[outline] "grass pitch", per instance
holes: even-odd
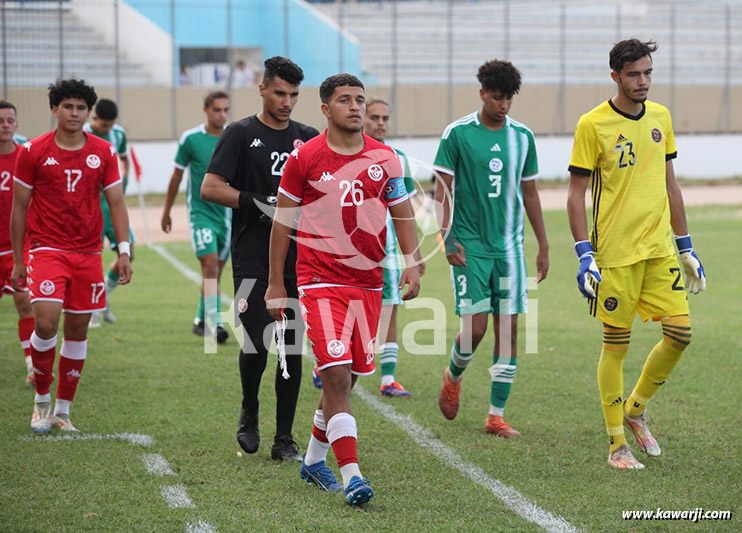
[[[542,529],[512,512],[497,497],[417,445],[417,440],[354,396],[362,471],[370,478],[377,496],[361,510],[348,508],[339,496],[323,493],[299,480],[297,464],[276,464],[269,456],[275,426],[274,359],[269,363],[261,391],[261,448],[255,456],[239,456],[235,433],[241,398],[234,338],[216,354],[205,354],[201,340],[189,332],[197,301],[197,288],[153,251],[138,245],[133,285],[117,289],[110,301],[118,322],[90,332],[89,354],[71,417],[84,434],[142,433],[155,440],[149,447],[120,440],[52,440],[31,435],[29,424],[34,394],[23,385],[25,367],[16,334],[17,317],[10,298],[0,300],[0,355],[3,370],[0,374],[0,531],[184,531],[189,524],[207,523],[218,531],[399,530],[486,530],[538,531]],[[413,394],[412,398],[379,400],[412,419],[467,462],[513,488],[540,507],[585,531],[709,531],[738,529],[742,478],[740,467],[741,338],[737,321],[742,307],[742,290],[737,271],[742,212],[739,207],[689,209],[689,222],[694,241],[709,278],[707,292],[690,298],[694,337],[686,355],[650,407],[650,424],[664,452],[658,459],[642,458],[647,468],[636,472],[616,472],[605,465],[607,445],[597,391],[596,369],[601,340],[601,325],[589,316],[573,280],[577,267],[564,211],[545,213],[551,248],[550,275],[530,297],[538,298],[539,350],[534,354],[520,353],[517,374],[506,417],[525,437],[509,442],[484,434],[483,425],[488,406],[491,328],[464,377],[459,416],[447,422],[436,408],[442,373],[457,327],[447,265],[442,253],[429,261],[421,295],[440,299],[447,309],[445,353],[412,356],[401,349],[397,377]],[[629,522],[622,519],[621,510],[657,510],[733,510],[732,522]],[[625,366],[626,390],[630,392],[648,352],[662,335],[658,324],[636,322]],[[303,382],[293,435],[304,450],[318,394],[310,382],[311,361],[305,360]],[[162,486],[183,485],[195,507],[170,509],[161,494]],[[146,471],[142,455],[161,453],[176,474],[157,476]],[[186,243],[167,245],[168,250],[195,271],[198,265]],[[400,311],[400,333],[409,321],[430,319],[430,311]],[[378,374],[358,381],[370,394],[378,391]],[[527,228],[527,255],[532,273],[536,245]],[[226,271],[222,291],[231,293],[231,272]],[[420,332],[415,340],[432,343],[432,334]]]

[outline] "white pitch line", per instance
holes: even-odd
[[[195,523],[188,523],[186,527],[186,533],[215,533],[216,529],[213,525],[204,521],[200,520]]]
[[[175,473],[170,466],[167,460],[161,454],[144,454],[142,457],[146,470],[151,474],[160,476],[167,475],[175,475]]]
[[[161,246],[152,244],[151,248],[187,278],[200,286],[202,283],[202,278],[200,274],[191,269],[179,260],[166,249]],[[219,295],[223,301],[228,302],[232,300],[232,297],[223,292]]]
[[[357,383],[353,390],[380,414],[409,434],[417,444],[439,458],[447,465],[457,469],[461,474],[490,491],[508,508],[521,517],[542,527],[547,531],[555,533],[570,533],[579,531],[576,527],[561,517],[550,513],[528,499],[515,489],[490,476],[483,469],[465,461],[453,450],[444,445],[426,428],[414,421],[411,417],[399,414],[394,408],[380,401]],[[189,279],[200,285],[201,281],[199,276],[164,249],[158,246],[152,246],[156,251]]]
[[[410,435],[416,444],[425,449],[443,461],[446,465],[454,468],[479,485],[489,490],[511,510],[521,517],[542,527],[547,531],[557,533],[578,532],[577,528],[558,515],[553,515],[528,499],[515,489],[490,476],[481,468],[463,460],[460,455],[437,439],[428,429],[418,424],[412,417],[398,413],[393,407],[382,402],[356,383],[353,391],[376,411]]]
[[[150,446],[156,441],[152,436],[146,434],[126,433],[107,434],[87,433],[74,433],[76,434],[49,436],[30,436],[20,437],[21,440],[33,442],[65,441],[88,440],[122,440],[128,442],[133,445]]]
[[[195,508],[195,506],[189,497],[186,490],[185,486],[181,484],[176,485],[165,485],[161,486],[161,492],[162,496],[169,508]]]

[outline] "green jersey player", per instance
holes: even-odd
[[[452,347],[449,366],[445,370],[439,406],[446,419],[455,419],[459,405],[461,378],[487,328],[488,315],[492,313],[495,337],[489,414],[485,424],[485,431],[505,438],[521,436],[503,420],[504,408],[515,375],[518,314],[526,312],[527,290],[523,243],[524,224],[523,215],[524,207],[540,247],[536,259],[538,283],[545,278],[549,267],[547,240],[536,182],[538,166],[533,133],[525,126],[507,116],[514,97],[520,90],[521,74],[510,62],[494,60],[484,63],[479,70],[481,109],[450,124],[442,134],[434,166],[441,179],[436,182],[435,200],[443,205],[439,222],[445,241],[447,259],[451,266],[456,302],[456,312],[461,318],[461,328]]]
[[[201,186],[215,147],[225,127],[230,102],[227,94],[221,91],[213,91],[206,96],[203,110],[207,119],[206,123],[186,131],[181,136],[174,162],[175,167],[169,185],[161,225],[164,232],[168,233],[172,226],[170,212],[186,167],[190,167],[190,178],[187,183],[187,204],[193,248],[201,265],[202,278],[219,280],[224,266],[230,254],[231,216],[229,208],[201,199]],[[203,282],[198,307],[192,330],[196,334],[202,336],[210,332],[206,326],[207,320],[216,328],[216,338],[218,343],[223,344],[228,338],[227,330],[221,325],[220,313],[221,307],[218,284],[216,294],[205,298]]]
[[[95,106],[92,122],[84,124],[83,131],[97,136],[111,143],[117,153],[122,174],[122,184],[125,193],[128,181],[129,164],[127,138],[124,128],[117,124],[118,112],[117,104],[109,99],[100,99]],[[105,321],[111,323],[115,322],[115,316],[110,309],[110,295],[118,286],[119,273],[117,260],[112,260],[106,275],[106,308],[102,315]],[[111,219],[110,210],[105,195],[101,194],[101,208],[103,219],[103,239],[108,239],[110,249],[117,252],[118,244]],[[129,229],[130,261],[134,261],[134,249],[135,237],[130,225]],[[95,312],[91,315],[90,328],[100,327],[101,323],[99,313]]]

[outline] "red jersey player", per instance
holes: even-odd
[[[15,105],[0,99],[0,298],[5,294],[13,294],[14,303],[19,315],[18,330],[21,343],[25,356],[27,368],[26,383],[32,387],[34,382],[31,357],[30,338],[34,328],[34,320],[27,289],[15,291],[12,286],[11,277],[13,269],[13,259],[10,232],[10,216],[13,193],[13,183],[12,178],[17,156],[21,148],[12,140],[18,126]]]
[[[300,469],[300,477],[327,491],[344,490],[348,504],[359,505],[371,499],[373,491],[359,470],[356,444],[357,426],[351,410],[350,391],[358,376],[374,372],[374,346],[382,300],[383,272],[381,262],[385,255],[385,225],[387,208],[391,211],[407,267],[402,274],[400,286],[410,285],[402,299],[413,299],[419,291],[419,274],[412,255],[417,246],[416,232],[399,161],[392,149],[362,133],[365,99],[363,84],[353,75],[339,74],[328,78],[320,86],[321,109],[327,120],[327,131],[294,150],[287,161],[279,187],[278,209],[271,236],[269,281],[265,298],[272,316],[279,321],[287,302],[283,273],[296,208],[301,210],[297,232],[298,256],[296,268],[301,311],[322,379],[323,389],[315,415],[312,436]],[[342,488],[324,461],[330,446],[334,451],[343,479]]]
[[[48,433],[53,425],[65,431],[77,431],[70,421],[69,412],[87,353],[87,331],[91,312],[105,310],[105,286],[102,269],[101,252],[102,217],[100,206],[101,187],[105,193],[118,243],[119,284],[128,283],[131,277],[128,236],[128,219],[115,150],[110,143],[81,130],[97,97],[95,90],[80,80],[68,79],[49,86],[49,100],[52,113],[57,120],[57,129],[24,144],[17,158],[14,174],[14,188],[11,228],[14,264],[11,283],[17,290],[28,281],[36,328],[30,337],[36,394],[31,426],[34,433]],[[51,402],[50,389],[52,382],[59,320],[62,310],[65,314],[63,328],[64,334],[58,367],[59,380],[53,418],[50,413]],[[28,268],[24,266],[22,253],[26,242],[30,250]]]

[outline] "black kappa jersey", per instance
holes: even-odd
[[[306,141],[320,134],[315,128],[290,120],[287,129],[276,130],[265,125],[254,115],[230,124],[221,135],[209,164],[207,172],[223,176],[231,186],[238,190],[267,195],[276,195],[284,166],[291,152]],[[252,277],[267,280],[269,272],[269,249],[270,227],[259,220],[260,211],[233,209],[231,243],[233,272],[235,276]],[[296,245],[292,239],[286,259],[285,278],[295,278]]]

